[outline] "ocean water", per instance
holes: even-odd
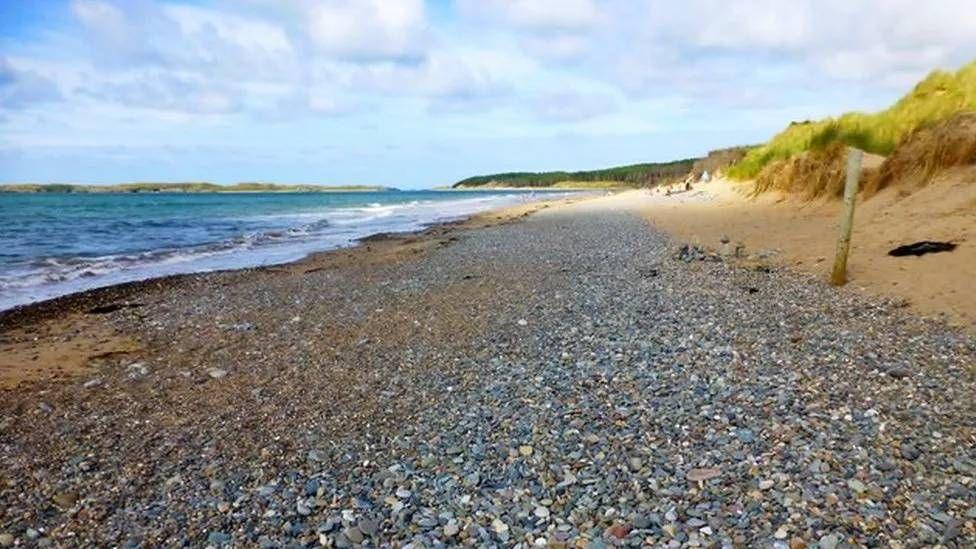
[[[435,223],[460,219],[492,208],[569,194],[510,191],[497,192],[397,191],[343,193],[161,194],[0,194],[0,310],[97,287],[173,274],[259,266],[294,261],[314,252],[352,245],[359,239],[380,232],[413,232]]]

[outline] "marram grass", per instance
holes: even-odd
[[[789,158],[810,150],[822,150],[835,143],[856,147],[871,153],[889,155],[904,137],[918,128],[947,119],[960,112],[976,111],[976,60],[955,72],[933,71],[908,94],[888,109],[872,114],[854,112],[821,121],[794,123],[767,143],[752,150],[738,163],[728,170],[728,175],[737,179],[751,179],[756,177],[764,167],[775,161]]]

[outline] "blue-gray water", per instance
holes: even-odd
[[[511,191],[497,192],[404,191],[398,192],[207,194],[0,194],[0,310],[91,288],[172,274],[264,265],[297,260],[311,252],[343,247],[373,233],[414,231],[434,223],[462,218],[480,211],[552,195]]]

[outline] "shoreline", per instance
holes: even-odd
[[[35,382],[52,375],[62,378],[71,378],[88,370],[89,358],[137,352],[139,346],[128,338],[118,339],[110,326],[107,330],[103,319],[120,310],[135,312],[149,304],[158,303],[161,294],[216,281],[229,285],[252,279],[283,274],[304,274],[351,265],[377,265],[408,260],[436,247],[449,245],[464,232],[513,222],[547,208],[594,199],[602,197],[582,193],[578,196],[536,201],[490,209],[457,220],[438,222],[418,231],[373,234],[360,239],[348,246],[317,251],[292,261],[261,266],[167,275],[94,288],[17,306],[0,311],[0,391],[13,390],[22,382]],[[34,338],[37,333],[57,336],[59,332],[87,332],[91,334],[68,338],[67,342],[45,349],[37,349]],[[24,364],[28,364],[28,371],[21,371]]]
[[[299,248],[294,253],[278,251],[278,255],[291,256],[283,258],[247,259],[248,256],[233,255],[223,262],[226,266],[217,265],[215,269],[208,266],[194,268],[192,262],[181,269],[169,269],[170,272],[151,272],[152,266],[143,266],[136,270],[137,274],[126,276],[124,269],[116,273],[109,273],[106,280],[92,279],[97,286],[87,288],[85,284],[77,284],[81,288],[57,288],[58,284],[37,286],[18,294],[12,294],[0,307],[0,325],[6,313],[25,307],[29,307],[67,297],[115,287],[122,287],[146,282],[159,281],[186,276],[232,271],[255,270],[267,267],[278,267],[292,263],[300,262],[315,254],[358,247],[363,241],[375,238],[375,232],[343,242],[321,242],[317,249],[315,244],[309,245],[289,244]],[[421,229],[412,228],[399,232],[395,228],[391,234],[410,235],[424,232],[429,229],[442,225],[461,223],[483,214],[488,215],[497,210],[503,211],[510,207],[517,208],[525,204],[552,202],[560,198],[548,197],[544,194],[527,202],[495,205],[484,211],[458,216],[443,216],[454,219],[443,221],[434,221],[423,224]],[[30,301],[18,303],[21,298],[30,299],[29,293],[34,293],[37,297]],[[158,194],[221,194],[219,193],[190,193],[171,192]],[[188,246],[188,250],[206,247],[206,244]],[[224,194],[255,194],[248,191]],[[270,193],[261,194],[289,194],[284,192]],[[568,194],[573,191],[566,191],[561,194]],[[57,294],[67,289],[66,293]]]

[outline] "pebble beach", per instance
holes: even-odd
[[[976,542],[976,344],[973,334],[912,313],[896,300],[863,295],[784,268],[738,261],[693,249],[647,224],[637,192],[531,209],[513,217],[485,216],[477,226],[449,225],[277,267],[192,275],[113,288],[0,314],[0,350],[30,359],[48,348],[68,352],[121,340],[126,344],[101,351],[83,370],[28,379],[0,391],[0,546],[387,547],[610,547],[972,547]]]

